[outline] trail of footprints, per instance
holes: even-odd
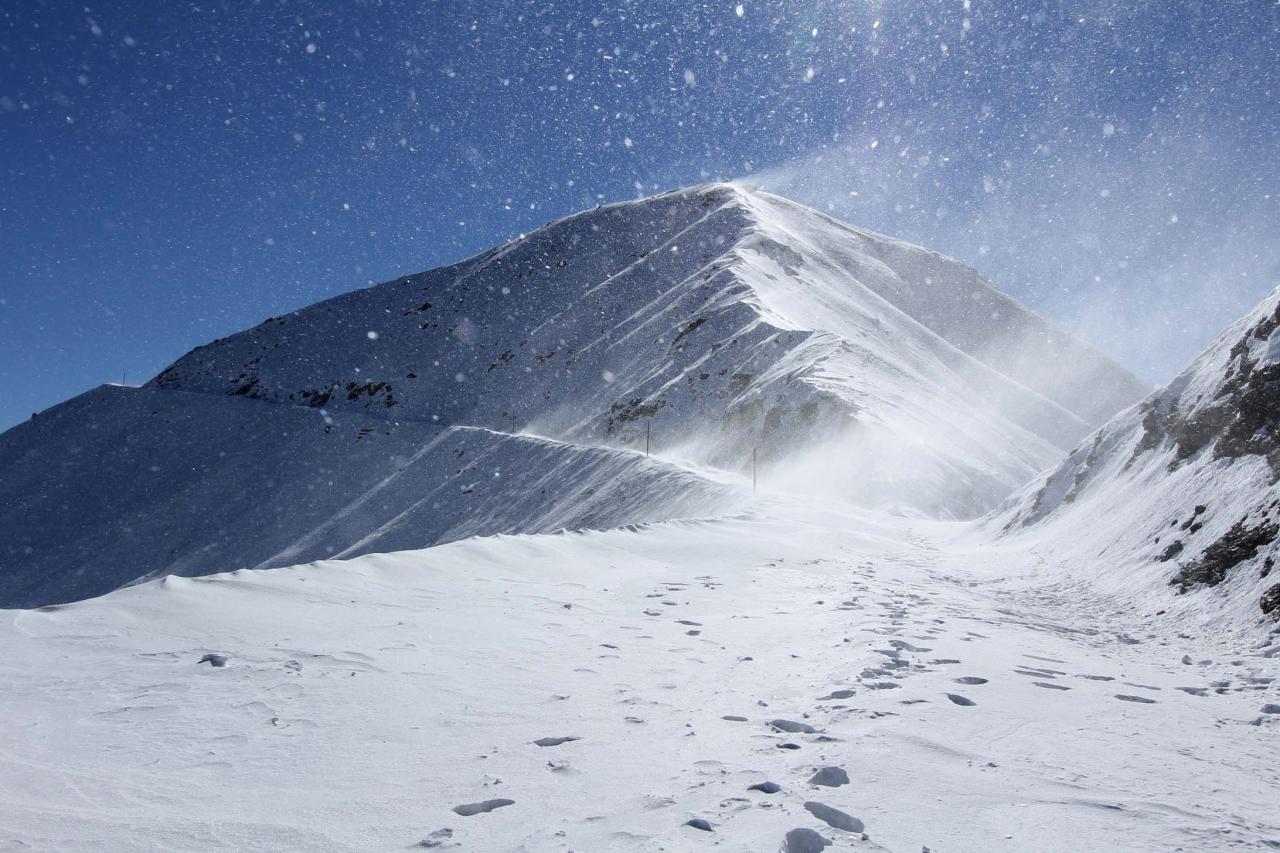
[[[878,704],[910,678],[963,665],[961,657],[933,657],[937,643],[982,641],[988,637],[973,631],[952,631],[943,616],[920,618],[934,600],[918,588],[870,589],[877,575],[873,566],[863,564],[850,582],[853,593],[829,605],[824,598],[817,603],[827,609],[874,614],[873,623],[858,630],[885,638],[882,646],[867,650],[874,657],[849,684],[816,697],[815,713],[839,721],[852,715],[871,721],[898,713],[880,708],[853,708],[843,702],[860,696]],[[808,766],[790,794],[822,828],[796,827],[780,833],[783,853],[818,853],[834,843],[821,833],[834,831],[867,837],[864,821],[840,808],[807,796],[825,796],[817,791],[836,792],[851,781],[844,767]],[[1032,662],[1015,666],[1010,671],[1040,689],[1064,693],[1082,685],[1061,684],[1062,677],[1111,689],[1114,682],[1127,689],[1111,693],[1115,700],[1135,705],[1151,705],[1161,701],[1146,694],[1159,692],[1161,687],[1122,681],[1113,676],[1070,672],[1038,664],[1066,664],[1058,659],[1028,653],[1021,656]],[[779,717],[756,720],[741,714],[722,714],[719,721],[728,725],[748,724],[744,731],[763,725],[775,750],[802,751],[808,745],[839,741],[813,723]],[[742,789],[760,800],[732,796],[721,802],[723,814],[691,817],[682,824],[694,833],[714,833],[719,823],[743,807],[772,807],[771,799],[788,794],[788,787],[763,777]],[[695,589],[715,590],[719,585],[712,576],[699,576],[694,583],[666,582],[644,596],[651,603],[640,611],[648,619],[668,619],[690,601],[681,599]],[[1198,698],[1242,690],[1267,690],[1274,679],[1247,672],[1238,682],[1215,681],[1206,686],[1179,686],[1174,689]],[[1089,637],[1123,646],[1138,645],[1141,641],[1123,634],[1108,638],[1096,633],[1038,623],[1021,613],[1010,613],[1009,624]],[[512,799],[501,798],[457,805],[452,811],[468,818],[515,804]],[[943,690],[934,698],[965,709],[978,708],[980,703],[965,693]],[[978,690],[991,682],[987,676],[964,674],[947,678],[953,684]],[[940,605],[943,614],[958,620],[995,622],[945,602]],[[670,619],[689,638],[702,637],[704,625],[693,618]],[[532,741],[537,747],[555,748],[583,739],[573,735],[555,735]],[[439,829],[420,844],[425,847],[450,844],[451,828]],[[1266,715],[1280,715],[1280,704],[1266,704],[1254,725],[1262,724]],[[897,699],[898,706],[930,703],[930,698]],[[678,801],[667,796],[649,807],[674,806]],[[553,772],[568,772],[568,763],[549,762]],[[934,575],[934,579],[967,585],[958,579]],[[618,653],[619,645],[603,642],[600,647]],[[1196,665],[1189,657],[1182,658],[1183,667]],[[689,652],[688,647],[675,647],[668,652]],[[642,723],[639,717],[626,716],[628,722]],[[1198,665],[1213,665],[1207,659]]]

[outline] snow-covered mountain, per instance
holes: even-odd
[[[1275,390],[1280,368],[1280,292],[1230,331],[1170,387],[1122,413],[994,515],[958,523],[1059,461],[1070,444],[1141,393],[1133,378],[945,257],[848,227],[764,193],[714,185],[586,212],[460,265],[354,292],[194,351],[141,389],[105,385],[0,436],[0,608],[0,647],[0,845],[17,849],[642,851],[1027,850],[1232,850],[1280,847],[1274,734],[1280,724],[1280,631],[1222,632],[1197,585],[1216,580],[1255,620],[1276,526]],[[758,495],[740,471],[756,449],[763,462]]]
[[[639,445],[648,425],[656,448],[691,445],[689,453],[724,467],[742,468],[756,446],[769,459],[816,438],[858,432],[858,444],[883,448],[858,460],[857,477],[884,492],[890,480],[912,479],[913,500],[923,482],[932,511],[975,515],[1146,390],[1125,371],[990,286],[971,269],[929,251],[852,228],[766,193],[714,184],[587,211],[460,264],[343,295],[198,349],[165,370],[150,385],[325,408],[375,411],[409,419],[530,431],[578,442]],[[881,464],[888,446],[901,448],[914,437],[912,464]]]
[[[1075,449],[1061,465],[1035,480],[994,516],[1008,536],[1037,543],[1042,552],[1059,556],[1072,575],[1086,574],[1095,582],[1156,609],[1187,610],[1189,616],[1247,624],[1280,617],[1280,573],[1273,573],[1280,530],[1280,289],[1228,329],[1167,386],[1121,414]]]
[[[712,184],[583,212],[464,262],[346,294],[196,349],[140,389],[104,386],[0,435],[0,582],[0,606],[43,604],[94,595],[154,573],[195,574],[429,545],[473,534],[607,526],[726,511],[736,501],[733,488],[699,466],[744,472],[756,456],[766,478],[912,514],[949,518],[978,516],[1054,461],[1080,437],[1144,391],[1133,377],[948,257],[853,228],[764,192]],[[678,465],[641,456],[646,441]]]

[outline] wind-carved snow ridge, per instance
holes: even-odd
[[[42,603],[101,593],[126,581],[159,573],[191,574],[426,545],[484,532],[539,532],[554,525],[599,527],[712,514],[732,508],[754,463],[770,488],[817,492],[910,516],[977,517],[1046,467],[1103,418],[1139,397],[1143,389],[1129,374],[995,289],[971,269],[935,253],[848,226],[767,193],[716,183],[582,212],[461,263],[348,293],[195,349],[140,389],[97,389],[0,436],[0,500],[17,508],[0,521],[0,605]],[[466,426],[481,432],[449,434],[462,456],[444,454],[442,431]],[[495,457],[493,483],[467,467]],[[649,448],[666,462],[617,454]],[[496,433],[544,436],[555,443],[503,438]],[[1043,367],[1069,365],[1070,376]]]
[[[202,348],[180,360],[153,381],[158,386],[338,409],[353,408],[402,418],[530,431],[579,443],[655,447],[715,466],[744,471],[754,450],[767,466],[817,444],[824,469],[843,458],[837,489],[861,500],[947,517],[977,515],[1047,465],[1103,418],[1139,397],[1144,389],[1128,374],[994,289],[970,269],[934,253],[844,226],[804,207],[735,186],[713,184],[578,214],[461,264],[347,294]],[[1074,366],[1071,379],[1037,373],[1032,363]],[[808,466],[801,460],[787,465],[801,479]],[[1022,355],[1034,338],[1034,359]]]
[[[1171,382],[1094,433],[1062,462],[1016,495],[993,518],[1013,541],[1027,542],[1120,595],[1144,600],[1149,606],[1187,613],[1185,618],[1244,628],[1280,617],[1280,576],[1273,574],[1280,519],[1280,289],[1226,331]]]

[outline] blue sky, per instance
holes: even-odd
[[[1164,381],[1229,322],[1280,283],[1280,108],[1280,3],[1081,2],[529,3],[112,3],[29,2],[0,9],[0,388],[0,429],[103,381],[143,381],[195,345],[339,292],[461,258],[586,206],[718,177],[756,182],[860,225],[918,242],[971,263],[1007,291],[1089,338],[1150,382]]]

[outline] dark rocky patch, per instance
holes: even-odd
[[[1184,566],[1181,571],[1171,582],[1179,586],[1180,592],[1184,592],[1194,585],[1216,586],[1224,580],[1228,572],[1236,566],[1256,556],[1259,550],[1273,542],[1280,531],[1280,526],[1266,517],[1254,525],[1250,525],[1247,516],[1236,523],[1219,539],[1208,546],[1198,559]]]
[[[1280,583],[1277,583],[1264,592],[1260,599],[1259,604],[1264,614],[1272,615],[1276,619],[1280,620]]]

